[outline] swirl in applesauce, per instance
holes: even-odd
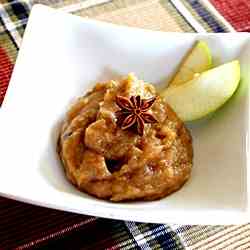
[[[154,200],[164,197],[181,188],[191,174],[193,153],[191,136],[181,120],[177,116],[167,103],[158,96],[154,87],[150,84],[137,79],[134,75],[130,74],[126,79],[98,84],[86,95],[78,99],[68,112],[60,133],[58,149],[67,177],[78,189],[100,198],[114,201],[133,200]],[[156,96],[156,99],[150,110],[158,122],[156,123],[145,124],[143,136],[138,135],[134,129],[122,130],[117,124],[117,119],[115,114],[119,109],[115,100],[118,95],[123,97],[140,96],[145,99]]]

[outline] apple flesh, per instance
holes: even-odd
[[[207,71],[200,74],[190,81],[184,84],[170,87],[163,91],[162,96],[166,101],[175,111],[180,118],[184,121],[191,121],[199,119],[213,112],[223,105],[233,94],[237,88],[239,84],[240,80],[240,65],[238,59]]]
[[[188,81],[192,80],[195,74],[200,73],[201,73],[208,70],[212,67],[212,59],[211,52],[207,44],[203,41],[198,41],[194,46],[188,53],[181,63],[176,73],[172,79],[169,84],[169,86],[175,86],[180,85]]]

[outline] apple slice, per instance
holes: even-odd
[[[194,120],[199,119],[209,114],[217,109],[225,103],[233,94],[237,88],[239,84],[240,80],[240,65],[238,59],[233,61],[225,64],[212,69],[200,74],[190,81],[184,84],[178,86],[174,86],[170,87],[163,91],[162,96],[166,101],[175,111],[178,115],[183,121],[190,121]]]
[[[188,81],[192,80],[195,74],[200,73],[201,73],[208,70],[212,67],[212,58],[210,50],[207,44],[203,41],[198,41],[194,46],[188,53],[181,63],[176,73],[170,82],[169,86],[180,85]]]

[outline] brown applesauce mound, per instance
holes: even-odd
[[[191,136],[182,122],[168,104],[163,101],[156,93],[155,89],[152,85],[139,80],[130,74],[126,79],[119,81],[112,81],[96,85],[92,91],[77,100],[75,104],[70,108],[61,130],[58,145],[58,151],[68,179],[81,190],[97,197],[114,201],[131,200],[154,200],[165,196],[181,188],[190,175],[193,155]],[[144,135],[140,137],[134,129],[123,130],[117,126],[115,112],[120,109],[115,102],[116,95],[127,97],[139,95],[143,98],[157,97],[150,111],[159,122],[152,124],[145,124]]]

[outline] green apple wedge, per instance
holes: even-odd
[[[172,79],[170,81],[169,86],[180,85],[188,81],[192,80],[195,74],[200,73],[201,73],[208,70],[212,67],[212,59],[211,52],[206,42],[202,41],[197,41],[193,47],[187,54],[184,58]]]
[[[191,121],[199,119],[213,112],[224,104],[233,94],[237,88],[239,84],[240,80],[240,65],[238,60],[234,60],[234,61],[227,63],[212,69],[200,74],[190,81],[184,84],[177,86],[173,86],[168,88],[163,91],[161,95],[183,121]]]

